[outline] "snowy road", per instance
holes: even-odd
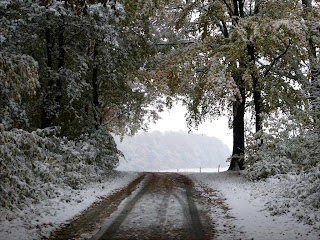
[[[142,173],[133,181],[128,181],[128,185],[111,194],[106,196],[91,206],[77,217],[63,226],[52,234],[49,240],[55,240],[76,239],[80,240],[89,239],[95,240],[106,239],[164,239],[239,240],[268,240],[272,239],[281,240],[303,239],[307,240],[318,240],[320,235],[319,229],[299,221],[291,214],[272,215],[266,206],[269,201],[276,203],[281,200],[278,192],[285,189],[282,182],[250,182],[238,173],[226,172],[224,173],[186,173],[182,174],[174,173]],[[302,207],[299,212],[306,211]]]
[[[195,191],[191,180],[185,176],[173,173],[150,173],[146,175],[140,187],[123,202],[117,211],[108,218],[101,228],[91,239],[95,240],[100,239],[195,239],[213,239],[213,228],[203,212],[199,208],[200,204],[195,203],[201,201],[194,197]]]

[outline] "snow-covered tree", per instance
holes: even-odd
[[[148,102],[154,101],[149,92],[134,80],[134,72],[142,66],[147,57],[154,53],[148,40],[152,35],[148,33],[150,22],[145,21],[151,13],[152,2],[147,1],[142,3],[109,1],[103,4],[98,1],[53,1],[8,1],[2,6],[8,30],[3,37],[2,46],[8,51],[13,51],[31,56],[38,62],[40,87],[34,101],[27,101],[29,107],[27,112],[32,128],[43,128],[57,125],[61,127],[61,134],[71,137],[75,137],[87,132],[94,131],[102,124],[107,126],[110,130],[119,133],[133,133],[145,125],[145,115],[155,116],[155,112],[150,112],[147,107]],[[139,3],[144,6],[145,12],[140,12]]]
[[[234,135],[234,146],[230,169],[242,169],[245,149],[245,127],[244,114],[252,109],[255,121],[256,132],[262,131],[263,117],[276,110],[280,109],[284,112],[292,111],[296,107],[303,108],[306,104],[306,98],[297,85],[301,84],[297,80],[290,77],[290,73],[295,66],[300,69],[300,62],[306,60],[306,52],[305,45],[306,41],[304,23],[301,18],[304,9],[300,1],[245,1],[241,0],[231,1],[216,0],[218,1],[187,1],[175,9],[175,17],[176,28],[172,33],[180,36],[184,33],[184,39],[179,44],[167,41],[162,45],[173,46],[175,53],[158,64],[155,68],[154,73],[148,76],[149,81],[164,91],[182,96],[189,110],[188,118],[190,125],[197,125],[207,118],[218,116],[228,110]]]
[[[274,86],[272,92],[277,93],[273,98],[278,100],[269,102],[278,104],[269,106],[273,114],[266,116],[265,120],[266,132],[262,134],[264,141],[263,145],[259,146],[250,138],[248,145],[248,157],[246,161],[250,177],[254,179],[259,179],[278,174],[286,174],[290,172],[306,174],[312,179],[311,185],[318,181],[319,161],[319,105],[319,52],[320,40],[319,21],[320,17],[319,12],[319,3],[312,1],[297,1],[294,5],[294,12],[299,14],[294,29],[296,30],[291,35],[291,42],[286,55],[279,59],[278,64],[269,72],[273,75],[284,76],[289,85],[294,86],[293,90],[298,92],[304,99],[304,104],[299,107],[292,108],[288,112],[283,106],[289,105],[294,106],[297,102],[297,99],[288,97],[282,100],[277,85]],[[290,91],[286,89],[286,93],[291,95]],[[307,194],[314,194],[310,192]]]
[[[23,1],[9,0],[0,2],[0,78],[0,118],[0,165],[3,170],[0,183],[1,201],[12,208],[33,198],[37,201],[43,197],[50,197],[54,188],[52,184],[60,184],[77,189],[88,181],[101,181],[109,172],[117,166],[119,153],[109,131],[121,134],[128,133],[132,134],[145,124],[146,114],[156,116],[154,111],[149,110],[148,103],[156,100],[148,89],[136,81],[135,72],[153,52],[148,31],[150,22],[146,21],[151,11],[140,12],[138,1],[74,1],[42,0]],[[151,2],[142,3],[151,7]]]

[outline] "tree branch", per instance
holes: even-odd
[[[219,19],[214,16],[213,17],[215,20],[220,29],[221,33],[223,34],[225,38],[228,38],[229,36],[228,30],[225,22],[223,19]]]
[[[224,0],[224,2],[231,14],[234,15],[234,12],[230,6],[226,1],[227,0]]]
[[[292,44],[291,38],[290,40],[289,38],[289,43],[285,50],[285,51],[275,58],[273,60],[269,66],[268,67],[264,74],[264,77],[266,77],[269,73],[274,65],[275,65],[277,61],[283,57],[288,51],[290,47]]]
[[[228,29],[225,22],[222,20],[221,21],[223,28],[223,33],[226,38],[229,38],[229,34]]]
[[[244,0],[238,0],[239,2],[239,16],[242,18],[244,18]]]
[[[181,45],[185,45],[194,44],[195,42],[196,41],[191,41],[187,40],[189,41],[172,42],[171,43],[169,42],[156,43],[155,45],[158,46],[172,46]]]
[[[235,16],[239,17],[240,15],[239,16],[239,11],[238,0],[233,0],[234,10],[234,16]]]
[[[66,41],[66,45],[68,45],[72,42],[74,38],[78,36],[86,30],[83,29],[79,31],[73,35]]]

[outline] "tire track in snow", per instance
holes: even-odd
[[[205,239],[213,239],[205,236],[199,213],[193,198],[193,190],[192,181],[185,176],[170,173],[164,174],[148,173],[141,190],[129,197],[126,204],[114,219],[108,219],[104,227],[102,227],[98,233],[91,238],[92,240],[113,239],[182,239],[186,240]],[[138,202],[140,206],[136,206]]]
[[[158,222],[161,227],[165,222],[166,220],[167,209],[169,204],[169,200],[171,195],[171,193],[168,193],[164,195],[161,203],[159,206],[158,213],[159,211],[158,220],[159,218]]]
[[[140,198],[146,193],[148,188],[149,188],[150,183],[150,179],[146,180],[149,181],[143,187],[128,203],[118,216],[111,224],[107,229],[101,229],[96,235],[91,238],[91,240],[95,240],[98,239],[100,240],[105,239],[109,239],[116,233],[119,228],[121,224],[132,210],[135,205]]]

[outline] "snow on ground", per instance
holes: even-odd
[[[307,215],[314,214],[320,220],[319,211],[315,211],[311,213],[307,206],[303,206],[300,204],[291,205],[291,207],[280,204],[286,201],[283,195],[283,189],[290,188],[289,182],[284,182],[275,178],[271,178],[265,181],[251,182],[238,173],[227,172],[213,173],[197,173],[184,173],[192,179],[199,190],[204,190],[204,187],[210,188],[216,190],[215,197],[203,191],[204,196],[210,198],[222,199],[230,209],[227,214],[229,217],[221,217],[227,215],[216,207],[212,207],[211,215],[216,224],[218,235],[218,240],[250,239],[265,240],[275,239],[276,240],[290,240],[294,239],[315,240],[320,239],[320,222],[314,222],[310,225],[298,221],[296,212]],[[0,218],[0,239],[18,240],[40,239],[48,235],[61,224],[71,219],[99,199],[99,197],[108,195],[116,190],[126,186],[129,182],[138,177],[138,173],[130,172],[119,172],[115,177],[104,183],[98,183],[85,186],[82,190],[63,189],[59,188],[55,190],[60,193],[58,198],[48,199],[36,205],[32,205],[18,212],[11,213],[0,208],[1,215]],[[279,214],[275,215],[271,208],[273,205],[277,205]],[[231,226],[234,230],[229,230]]]
[[[224,172],[222,173],[191,173],[187,174],[195,183],[198,189],[203,189],[201,185],[218,191],[219,198],[224,199],[229,208],[228,214],[235,218],[217,218],[217,210],[213,209],[211,212],[212,217],[217,223],[218,232],[231,221],[234,228],[239,234],[233,234],[223,230],[226,234],[218,236],[218,239],[239,239],[239,235],[243,239],[249,239],[268,240],[272,239],[279,240],[290,240],[294,239],[315,240],[320,239],[320,233],[319,222],[311,226],[299,221],[295,218],[293,213],[297,211],[302,213],[309,214],[308,210],[300,206],[300,209],[292,208],[283,209],[282,214],[272,216],[271,211],[267,210],[271,203],[280,203],[283,197],[281,193],[284,187],[282,182],[275,179],[270,179],[266,181],[254,182],[247,181],[240,173]]]
[[[160,170],[157,172],[170,172],[187,173],[195,173],[199,172],[204,173],[222,172],[227,171],[227,170],[229,167],[222,166],[224,167],[210,168],[195,168],[177,169]]]
[[[109,195],[115,191],[124,187],[133,180],[138,177],[139,173],[129,172],[119,172],[113,177],[106,182],[102,183],[97,183],[85,186],[80,190],[64,189],[60,188],[55,190],[60,193],[58,198],[48,199],[35,205],[32,205],[18,212],[6,212],[0,209],[1,214],[0,223],[0,239],[14,240],[18,240],[40,239],[47,236],[61,224],[66,222],[76,216],[100,198],[100,197]]]

